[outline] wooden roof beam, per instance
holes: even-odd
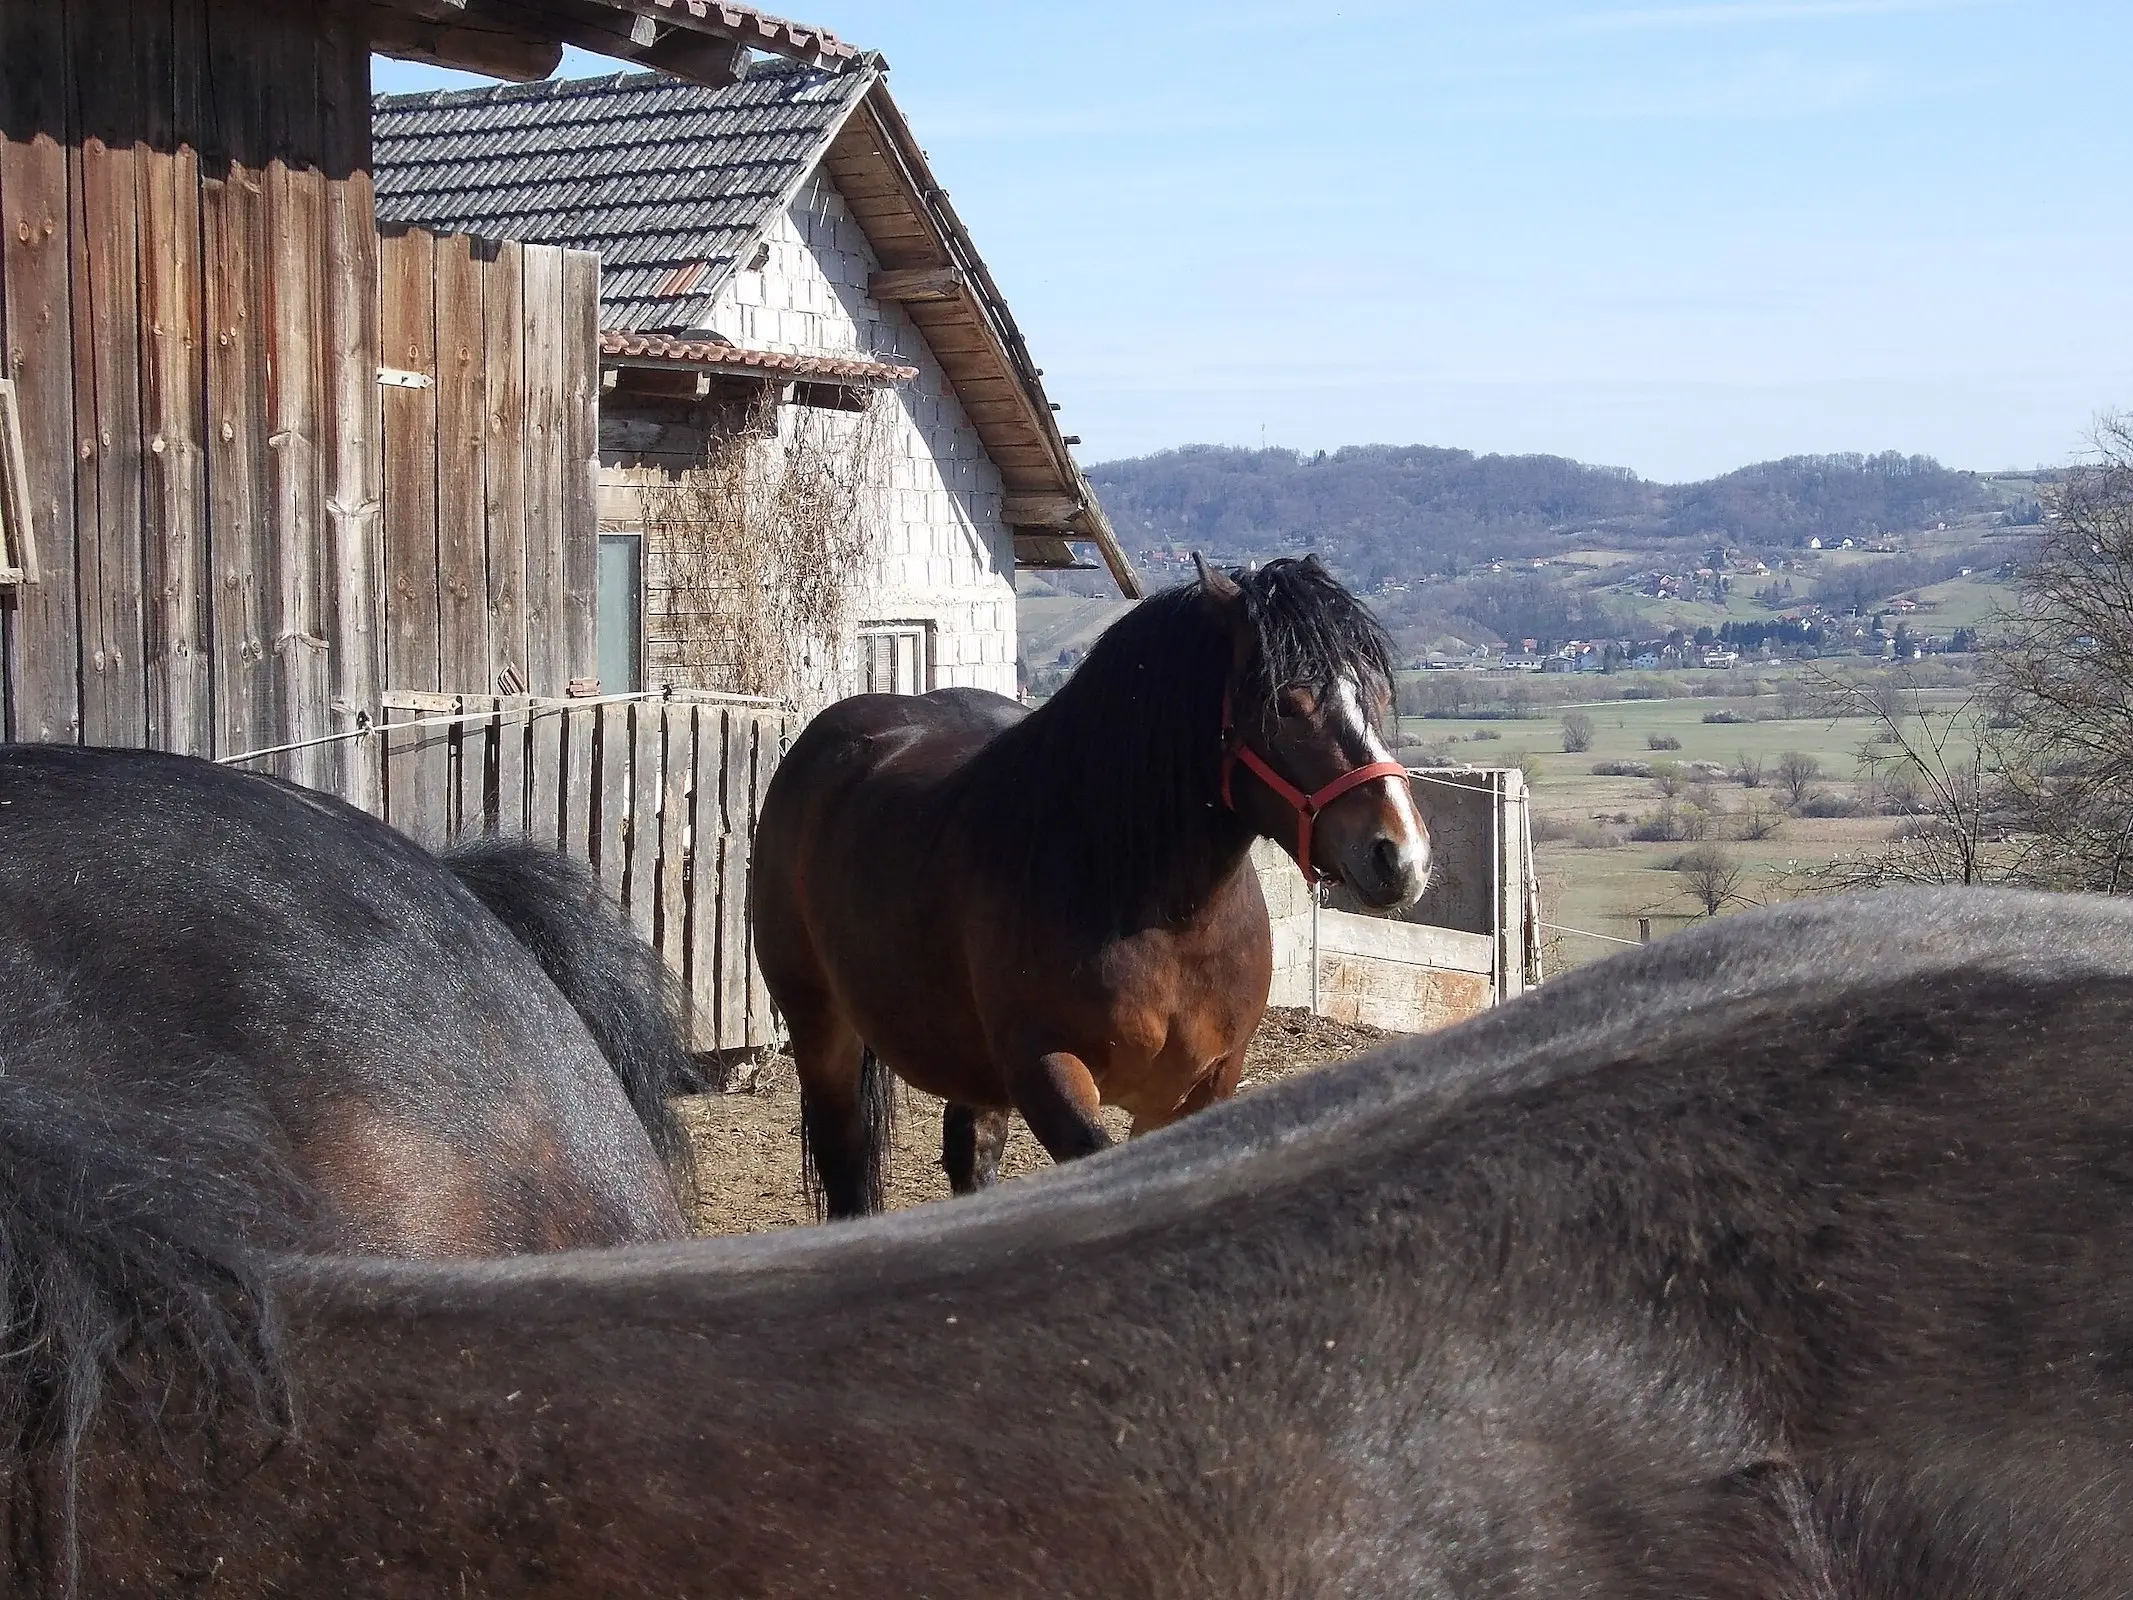
[[[1016,565],[1019,570],[1042,571],[1065,571],[1098,570],[1094,564],[1079,560],[1065,538],[1019,534],[1014,539]]]
[[[939,302],[960,299],[967,291],[967,279],[960,269],[953,266],[935,266],[881,271],[871,274],[868,284],[868,296],[879,303]]]
[[[788,57],[835,74],[871,60],[827,31],[767,15],[748,6],[701,0],[370,0],[372,47],[383,53],[517,81],[532,81],[552,74],[565,44],[628,60],[715,89],[741,80],[749,49]]]
[[[469,20],[464,0],[424,0],[422,15],[412,14],[403,6],[371,5],[371,49],[383,54],[516,82],[540,81],[554,73],[561,59],[562,41],[534,37],[481,20]]]
[[[1008,494],[1002,500],[1002,520],[1015,528],[1062,528],[1070,526],[1086,507],[1078,496],[1059,494]]]
[[[591,6],[624,13],[682,31],[773,54],[833,73],[849,70],[865,60],[860,51],[825,29],[780,18],[728,0],[584,0]]]

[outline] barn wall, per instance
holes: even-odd
[[[375,226],[369,175],[368,38],[358,6],[338,0],[295,7],[263,0],[0,0],[0,333],[20,392],[43,582],[0,599],[9,737],[230,753],[335,730],[376,690]],[[375,786],[374,751],[345,743],[287,758],[279,770],[362,797]]]
[[[852,355],[916,368],[919,376],[884,397],[891,411],[875,570],[866,575],[863,620],[931,623],[936,685],[967,685],[1014,693],[1016,641],[1012,531],[1001,521],[1002,483],[975,430],[920,332],[899,306],[874,303],[865,290],[877,262],[840,194],[819,172],[766,234],[767,260],[760,270],[737,272],[714,309],[710,327],[741,345],[794,353]],[[662,551],[647,550],[647,665],[653,682],[708,688],[688,666],[690,619],[676,618],[658,583]],[[634,527],[633,469],[611,468],[604,478],[603,525]],[[852,656],[839,664],[839,693],[858,688],[858,661]],[[832,425],[857,425],[839,416]]]

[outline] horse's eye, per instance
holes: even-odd
[[[1293,687],[1283,691],[1279,698],[1279,714],[1285,718],[1307,718],[1313,715],[1317,708],[1316,698],[1307,688]]]

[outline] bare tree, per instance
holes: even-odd
[[[1916,794],[1917,815],[1877,851],[1836,861],[1818,875],[1818,888],[1850,888],[1892,883],[1973,884],[2028,881],[2034,845],[2007,826],[2005,772],[1987,750],[1974,696],[1948,707],[1935,708],[1909,674],[1897,674],[1873,685],[1831,678],[1823,681],[1833,703],[1875,722],[1875,732],[1861,748],[1860,764],[1884,795],[1909,792]]]
[[[1743,751],[1738,754],[1735,777],[1742,786],[1751,789],[1760,787],[1764,781],[1765,765],[1763,757]]]
[[[1561,725],[1563,750],[1567,753],[1582,753],[1589,751],[1594,733],[1593,719],[1585,713],[1573,711],[1564,716]]]
[[[1701,907],[1703,916],[1714,917],[1727,905],[1742,900],[1741,885],[1746,872],[1743,863],[1720,845],[1705,844],[1678,857],[1673,868],[1682,879],[1684,892]]]
[[[1821,764],[1815,756],[1795,750],[1781,752],[1775,771],[1776,782],[1788,806],[1796,808],[1803,804],[1817,779],[1821,776]]]
[[[1737,836],[1744,841],[1760,841],[1774,836],[1787,820],[1783,812],[1759,799],[1750,799],[1744,808],[1736,816]]]
[[[1688,785],[1687,776],[1679,763],[1674,761],[1658,761],[1651,764],[1650,777],[1656,791],[1664,798],[1671,800],[1680,795]]]
[[[2133,889],[2133,672],[2133,417],[2119,416],[2100,426],[2095,460],[2073,471],[2051,498],[2054,510],[2020,576],[2020,603],[2001,623],[2002,643],[1985,664],[1992,727],[2005,733],[2000,752],[2006,802],[2016,827],[2035,841],[2032,880],[2060,887],[2119,892]]]

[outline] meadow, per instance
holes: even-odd
[[[1589,698],[1532,710],[1528,717],[1402,718],[1403,756],[1413,762],[1524,767],[1530,783],[1545,921],[1618,940],[1637,938],[1639,918],[1650,919],[1654,936],[1703,914],[1673,863],[1706,840],[1632,840],[1665,805],[1663,764],[1674,763],[1675,807],[1694,804],[1709,814],[1708,837],[1743,865],[1734,910],[1800,893],[1807,874],[1844,855],[1873,851],[1906,823],[1900,815],[1787,815],[1776,770],[1786,752],[1802,752],[1821,768],[1811,787],[1826,809],[1873,799],[1860,761],[1878,730],[1867,717],[1829,715],[1805,683],[1787,694],[1625,700]],[[1582,964],[1618,947],[1604,939],[1557,933],[1547,949],[1549,971]],[[1592,721],[1590,749],[1564,752],[1562,719],[1575,710]],[[1929,713],[1942,714],[1962,706],[1967,692],[1959,686],[1926,691],[1920,702]],[[1661,778],[1595,773],[1595,766],[1635,763],[1660,766]],[[1760,811],[1771,830],[1762,838],[1742,838],[1748,811]],[[1746,787],[1733,775],[1758,762],[1765,772],[1761,786]],[[1677,748],[1653,749],[1653,740],[1676,740]],[[1740,721],[1705,721],[1714,714],[1738,717]]]

